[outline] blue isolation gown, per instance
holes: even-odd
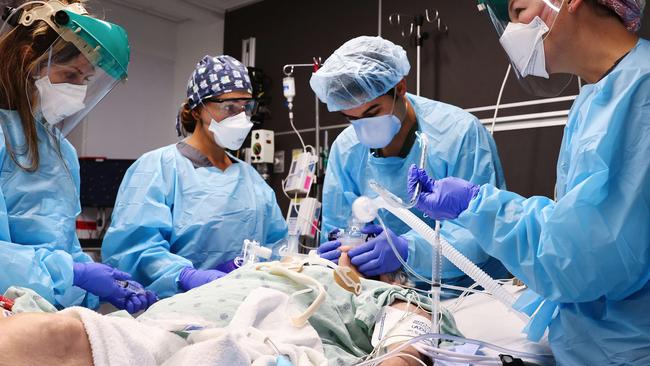
[[[36,123],[40,164],[37,171],[30,173],[19,168],[11,157],[6,144],[13,145],[17,161],[24,166],[31,165],[26,153],[27,147],[20,118],[17,111],[0,110],[1,140],[0,151],[0,161],[2,165],[0,176],[0,295],[10,286],[18,286],[32,289],[48,301],[60,308],[75,305],[81,305],[93,308],[98,305],[98,298],[73,285],[73,262],[92,262],[91,258],[82,252],[76,233],[76,218],[81,210],[78,191],[80,186],[78,157],[73,146],[56,130],[48,132],[43,124]]]
[[[556,359],[560,365],[650,365],[650,224],[650,42],[641,39],[636,46],[610,73],[597,83],[583,87],[569,115],[557,167],[556,201],[543,197],[524,198],[514,193],[498,189],[491,185],[482,186],[478,195],[455,222],[477,234],[485,251],[502,261],[510,271],[540,295],[559,304],[559,312],[549,325],[549,340]]]
[[[426,172],[436,179],[451,176],[462,178],[478,184],[488,183],[506,188],[501,165],[493,138],[474,116],[456,107],[439,102],[407,94],[417,116],[418,130],[428,137]],[[353,127],[349,126],[340,134],[332,145],[323,190],[323,232],[327,233],[336,228],[346,228],[351,215],[351,204],[360,196],[376,197],[377,195],[369,185],[369,181],[374,180],[406,202],[409,201],[406,183],[410,164],[418,164],[421,153],[420,143],[417,139],[407,157],[374,157],[368,148],[360,144]],[[472,261],[497,278],[507,277],[507,271],[499,262],[490,257],[478,246],[476,238],[468,231],[459,229],[454,223],[446,222],[442,224],[441,235]],[[433,247],[396,217],[384,210],[380,210],[379,214],[386,225],[397,234],[408,239],[409,245],[408,264],[421,275],[431,279]],[[444,258],[442,275],[444,282],[462,285],[468,279],[462,272]],[[435,221],[425,217],[413,207],[413,212],[433,227]],[[322,235],[322,241],[326,241],[327,235]]]
[[[105,237],[102,248],[103,261],[121,270],[131,274],[133,278],[157,293],[162,297],[168,297],[180,291],[177,282],[179,274],[184,267],[191,266],[198,269],[211,269],[241,254],[244,239],[255,240],[268,247],[272,247],[287,236],[287,224],[278,206],[274,192],[260,176],[253,167],[231,156],[233,164],[224,171],[210,165],[197,166],[179,151],[175,144],[145,154],[129,168],[121,185],[116,202],[111,225]]]

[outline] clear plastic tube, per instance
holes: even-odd
[[[418,132],[420,133],[416,133],[419,138],[419,142],[421,147],[421,153],[418,167],[421,169],[425,169],[427,154],[428,142],[427,137],[424,133]],[[415,206],[417,202],[421,189],[421,185],[418,181],[410,201],[407,205],[403,206],[403,208],[409,209]]]
[[[440,333],[440,316],[441,310],[440,301],[440,297],[442,281],[442,253],[440,241],[440,223],[437,219],[435,227],[436,238],[434,250],[434,257],[432,261],[432,276],[433,283],[431,289],[432,319],[432,325],[431,332]]]
[[[415,337],[389,352],[381,356],[357,364],[357,366],[368,366],[377,364],[392,357],[406,348],[416,343],[433,339],[442,339],[460,343],[465,343],[474,344],[484,348],[488,348],[503,354],[507,354],[519,358],[535,360],[544,364],[552,360],[552,355],[538,355],[530,353],[513,350],[498,346],[491,343],[482,341],[443,334],[431,333]],[[446,350],[440,353],[446,353],[451,360],[456,359],[456,363],[460,359],[469,361],[473,364],[487,364],[483,362],[491,362],[491,356],[469,355]],[[429,355],[433,358],[444,359],[436,355]],[[500,359],[494,357],[493,359],[499,362],[496,364],[501,365]],[[438,352],[438,349],[433,350]]]
[[[399,260],[403,267],[409,273],[419,280],[430,285],[434,284],[431,280],[424,277],[419,274],[411,267],[406,262],[402,257],[389,236],[386,237],[390,246],[397,258]],[[377,216],[378,221],[385,231],[387,230],[387,227],[383,221],[380,216]]]

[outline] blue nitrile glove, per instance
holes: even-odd
[[[234,259],[222,263],[215,267],[216,270],[226,273],[226,274],[231,272],[239,268],[236,264],[235,264]]]
[[[478,193],[480,187],[460,178],[449,177],[438,180],[430,179],[425,170],[417,168],[415,165],[410,165],[408,177],[408,191],[411,196],[415,190],[416,185],[419,181],[421,188],[416,207],[435,220],[455,219],[468,207],[470,202]]]
[[[105,264],[88,262],[89,263],[73,263],[73,285],[81,288],[99,297],[100,301],[106,301],[112,304],[119,309],[125,309],[131,313],[139,311],[143,305],[148,305],[142,303],[135,292],[127,287],[121,286],[118,281],[128,281],[132,277],[127,273],[123,272]]]
[[[391,242],[394,244],[402,259],[406,261],[408,257],[408,240],[402,237],[397,235],[388,228],[386,233],[380,225],[368,224],[361,231],[365,234],[376,235],[376,237],[352,249],[348,253],[352,263],[364,276],[368,277],[375,276],[396,271],[402,266],[388,242],[387,236],[390,236]]]
[[[198,270],[191,267],[185,267],[180,274],[178,282],[180,286],[184,291],[188,291],[192,289],[203,285],[218,279],[225,276],[225,273],[217,270]]]
[[[132,295],[125,299],[123,306],[117,308],[125,309],[132,314],[148,309],[153,304],[159,300],[159,299],[155,292],[145,289],[140,283],[130,280],[126,281],[117,281],[117,284],[126,289],[132,291]]]
[[[337,249],[341,246],[341,242],[336,239],[336,235],[340,229],[334,228],[328,235],[328,241],[322,244],[318,247],[317,252],[321,258],[332,261],[334,263],[338,264],[338,260],[341,254],[341,250]]]

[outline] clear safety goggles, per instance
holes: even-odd
[[[204,100],[204,102],[215,103],[216,107],[220,112],[220,114],[224,115],[226,118],[232,116],[245,112],[248,117],[251,117],[257,113],[258,107],[258,101],[253,98],[220,98],[212,97]]]
[[[562,10],[565,0],[478,0],[478,8],[487,13],[499,37],[500,41],[510,60],[512,67],[522,87],[530,94],[542,97],[553,97],[562,93],[573,79],[573,74],[553,74],[541,76],[539,71],[545,68],[543,43],[549,36],[554,29],[555,23]],[[531,40],[527,43],[521,43],[525,40]],[[534,45],[536,39],[539,43]]]

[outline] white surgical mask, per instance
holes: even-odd
[[[531,75],[549,79],[549,75],[546,69],[545,56],[543,40],[544,36],[550,29],[542,19],[537,16],[529,24],[515,23],[509,23],[500,39],[500,42],[519,73],[523,77]]]
[[[41,111],[47,123],[53,126],[59,123],[66,118],[80,111],[85,108],[85,101],[87,89],[87,85],[79,85],[64,83],[52,84],[48,76],[39,78],[34,82],[39,92],[40,98],[40,105]]]
[[[238,150],[242,145],[246,137],[252,128],[253,124],[244,111],[234,116],[229,117],[217,123],[213,118],[208,129],[213,133],[217,145],[230,150]]]
[[[401,126],[401,122],[399,118],[393,114],[393,110],[391,113],[386,115],[356,119],[351,122],[355,130],[357,137],[362,145],[374,149],[385,148],[399,131]],[[393,109],[394,111],[395,102],[394,100]]]

